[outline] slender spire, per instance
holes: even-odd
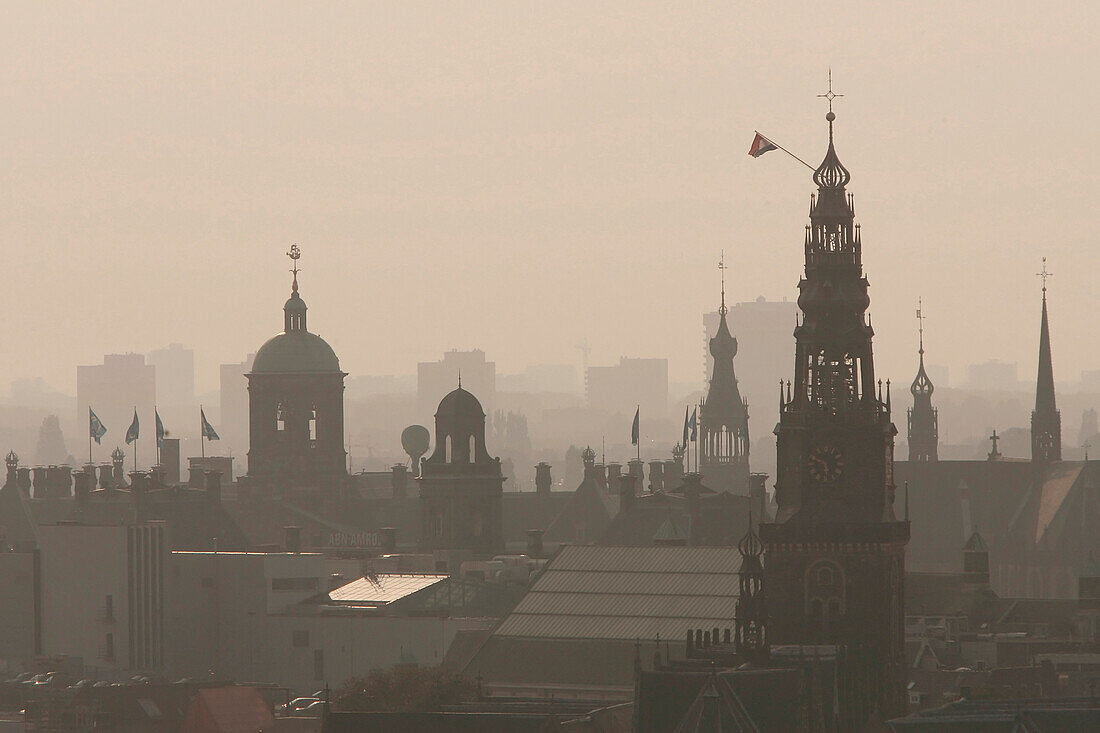
[[[291,271],[293,276],[292,285],[292,294],[298,294],[298,289],[297,275],[299,271],[297,262],[301,255],[301,251],[297,244],[293,244],[287,255],[292,261],[293,267]]]
[[[721,255],[720,262],[718,266],[721,277],[721,303],[719,312],[723,318],[723,320],[728,311],[725,302],[724,277],[724,273],[727,268],[724,263],[724,250],[722,250]]]
[[[295,331],[306,331],[306,304],[299,294],[297,275],[299,273],[298,260],[301,256],[301,250],[295,243],[286,254],[292,261],[292,292],[284,307],[284,331],[288,333]]]
[[[1057,409],[1053,373],[1048,317],[1047,298],[1047,279],[1053,275],[1047,269],[1045,256],[1042,260],[1042,270],[1037,274],[1042,280],[1042,307],[1035,404],[1035,408],[1032,414],[1032,460],[1061,460],[1061,432],[1060,415]]]
[[[925,370],[923,340],[923,313],[922,300],[918,298],[918,307],[916,314],[918,321],[919,347],[919,365],[917,374],[910,388],[913,399],[913,406],[908,412],[909,461],[934,461],[938,459],[938,414],[931,402],[931,396],[934,391],[934,386]]]

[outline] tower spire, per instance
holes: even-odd
[[[719,312],[724,317],[728,311],[725,302],[724,277],[724,273],[727,268],[724,263],[724,250],[722,250],[720,260],[718,267],[720,271],[721,281],[721,303]]]
[[[292,260],[292,292],[290,297],[284,305],[284,331],[288,333],[295,331],[306,331],[306,303],[300,298],[297,277],[299,272],[298,261],[301,256],[301,250],[295,243],[286,254]]]
[[[934,386],[925,370],[923,340],[923,314],[922,301],[919,297],[917,311],[919,342],[919,362],[918,371],[910,389],[913,399],[913,406],[908,412],[909,461],[938,461],[938,412],[931,404],[931,396],[934,391]]]
[[[1046,257],[1042,257],[1042,270],[1037,274],[1042,280],[1042,303],[1040,336],[1035,403],[1035,408],[1032,414],[1032,459],[1042,461],[1061,461],[1061,435],[1060,414],[1057,409],[1054,383],[1048,318],[1047,297],[1047,279],[1054,274],[1047,271]]]

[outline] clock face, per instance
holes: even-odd
[[[839,479],[843,471],[843,455],[839,448],[832,446],[821,446],[813,450],[809,457],[809,471],[812,478],[820,482],[833,482]]]

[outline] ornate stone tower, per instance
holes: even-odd
[[[436,412],[436,435],[434,453],[422,463],[422,474],[419,479],[422,526],[422,543],[425,549],[468,549],[482,556],[503,552],[502,503],[503,478],[500,459],[489,456],[485,443],[485,414],[480,403],[474,395],[463,389],[461,385],[444,397]]]
[[[938,410],[932,406],[931,397],[935,387],[925,372],[923,341],[923,318],[921,306],[919,302],[917,313],[919,325],[919,366],[917,374],[910,388],[913,399],[913,406],[908,412],[908,440],[910,461],[938,461]]]
[[[763,589],[764,570],[761,560],[763,545],[751,525],[752,519],[750,514],[750,528],[738,545],[742,559],[739,571],[739,594],[736,605],[735,618],[735,650],[740,655],[758,658],[766,656],[769,648],[766,619],[765,596]]]
[[[1061,461],[1061,428],[1060,413],[1056,406],[1047,307],[1046,288],[1046,280],[1051,274],[1046,269],[1046,258],[1043,258],[1043,267],[1040,275],[1043,279],[1041,327],[1035,405],[1031,422],[1032,444],[1032,460],[1036,462]]]
[[[297,279],[300,250],[295,245],[288,254],[294,263],[291,297],[284,304],[284,332],[268,340],[257,352],[251,373],[246,375],[249,384],[250,448],[248,455],[248,475],[259,483],[276,489],[334,487],[346,477],[346,454],[344,446],[343,392],[345,375],[333,350],[321,337],[307,330],[305,301],[300,297]]]
[[[713,372],[706,397],[701,407],[699,444],[701,473],[708,486],[719,491],[728,491],[741,495],[748,495],[750,489],[748,415],[747,406],[740,395],[734,369],[733,360],[737,352],[737,340],[731,335],[727,323],[727,310],[724,298],[724,256],[719,266],[723,274],[719,326],[709,345],[713,360]]]
[[[843,644],[846,680],[841,705],[847,728],[854,731],[874,714],[886,720],[906,712],[903,636],[904,553],[910,526],[894,517],[893,447],[896,430],[890,418],[889,384],[883,399],[881,382],[876,384],[872,354],[873,331],[866,314],[869,284],[862,270],[860,228],[854,222],[853,199],[844,191],[851,175],[839,160],[833,144],[833,113],[829,108],[829,150],[812,177],[819,190],[813,199],[804,243],[805,275],[799,282],[802,322],[795,327],[796,351],[793,391],[788,383],[777,427],[776,522],[759,525],[764,547],[768,628],[771,644]]]

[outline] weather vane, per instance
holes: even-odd
[[[1053,273],[1049,272],[1046,267],[1047,257],[1042,257],[1042,269],[1040,273],[1036,273],[1037,276],[1041,277],[1042,281],[1042,290],[1045,296],[1047,289],[1047,283],[1046,285],[1047,278],[1053,276]]]
[[[721,281],[721,314],[724,315],[727,313],[724,296],[724,271],[728,269],[724,262],[724,250],[722,250],[720,260],[718,267],[720,271]]]
[[[289,251],[285,254],[292,260],[293,266],[292,272],[293,276],[293,290],[297,293],[297,275],[299,271],[297,263],[298,260],[301,256],[301,251],[297,244],[293,244]]]
[[[919,354],[923,354],[923,322],[922,301],[920,297],[918,299],[918,307],[916,311],[916,316],[918,320],[918,325],[920,344]]]
[[[845,95],[834,93],[832,89],[831,69],[830,67],[828,74],[828,90],[826,93],[816,95],[820,98],[823,98],[827,100],[829,105],[830,122],[833,115],[832,103],[835,98],[843,97]]]

